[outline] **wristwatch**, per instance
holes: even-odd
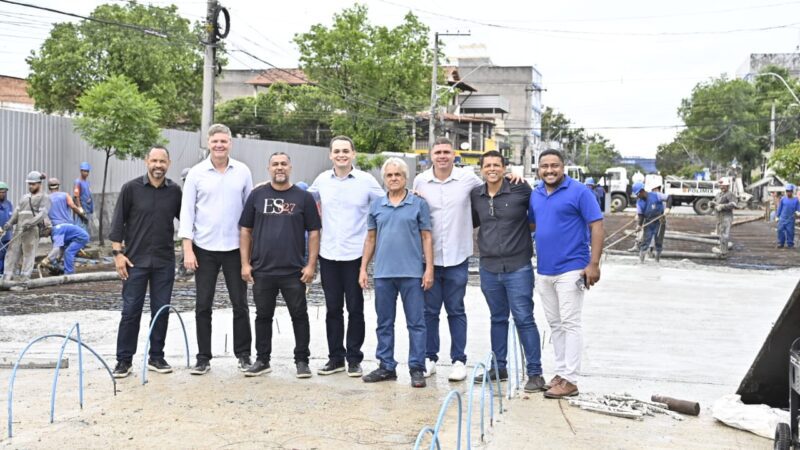
[[[120,250],[112,249],[112,256],[116,257],[118,255],[124,254],[124,252]]]

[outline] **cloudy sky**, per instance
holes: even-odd
[[[537,2],[504,0],[487,1],[463,0],[366,0],[373,22],[395,26],[410,9],[435,31],[470,31],[471,37],[446,38],[447,56],[465,55],[461,45],[485,44],[486,52],[496,65],[534,65],[544,76],[543,102],[568,116],[577,125],[607,136],[625,156],[654,156],[657,145],[669,141],[681,123],[676,114],[677,106],[698,82],[724,74],[735,75],[750,53],[795,52],[800,44],[800,1],[762,0],[674,0],[670,2],[650,2],[621,0]],[[316,23],[330,24],[333,13],[353,4],[347,0],[298,0],[287,2],[260,2],[240,0],[224,0],[232,15],[232,30],[227,42],[230,48],[242,48],[280,67],[295,67],[298,55],[291,38]],[[4,25],[0,35],[0,74],[22,77],[27,75],[26,55],[38,48],[46,37],[52,22],[72,20],[68,17],[0,2],[0,20]],[[85,15],[103,1],[21,0],[29,3]],[[156,1],[140,3],[178,4],[181,14],[193,20],[201,20],[205,10],[205,0]],[[230,68],[265,68],[263,64],[238,53],[230,62]]]

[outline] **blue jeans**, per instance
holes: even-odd
[[[74,263],[76,254],[88,243],[88,234],[85,238],[82,236],[76,238],[69,241],[65,241],[64,264],[64,270],[65,274],[74,274]]]
[[[490,332],[492,349],[496,356],[499,369],[507,368],[507,350],[509,327],[509,313],[513,316],[525,356],[527,374],[531,376],[542,375],[540,335],[534,319],[533,308],[533,289],[534,277],[531,263],[513,272],[507,273],[494,273],[481,268],[480,273],[481,289],[485,297],[491,313],[491,325]]]
[[[426,357],[437,362],[440,345],[439,332],[439,317],[443,304],[447,314],[448,322],[451,335],[451,347],[450,354],[452,362],[460,361],[466,363],[465,351],[467,331],[467,321],[464,304],[464,299],[468,277],[468,259],[454,267],[434,266],[434,282],[432,288],[425,292],[425,318],[427,335],[426,352]]]
[[[4,274],[4,263],[7,250],[9,246],[9,243],[10,239],[5,241],[0,241],[0,275]]]
[[[791,248],[794,246],[794,239],[795,235],[794,224],[794,217],[788,220],[783,219],[779,219],[777,229],[777,233],[778,245],[782,247],[785,245]]]
[[[651,241],[655,240],[655,248],[656,252],[661,252],[663,248],[663,239],[660,243],[657,237],[659,231],[660,225],[659,221],[655,221],[644,228],[644,237],[641,243],[640,247],[640,251],[648,251]],[[646,218],[645,223],[651,219]]]
[[[170,303],[174,281],[175,272],[174,265],[152,268],[128,267],[128,279],[123,281],[122,296],[123,301],[122,312],[117,340],[117,362],[130,362],[137,349],[137,341],[145,296],[149,283],[151,318],[163,306]],[[167,331],[169,310],[161,313],[150,337],[150,344],[149,353],[150,359],[159,359],[164,357],[163,349]]]
[[[425,343],[424,296],[420,278],[375,278],[375,305],[377,316],[377,334],[378,342],[376,352],[376,357],[380,362],[381,368],[394,371],[398,363],[394,358],[394,326],[396,314],[396,304],[397,294],[400,294],[403,305],[409,337],[409,349],[408,364],[410,371],[417,370],[425,371]]]

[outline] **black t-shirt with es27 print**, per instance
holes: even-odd
[[[304,266],[305,232],[321,229],[321,221],[313,195],[293,185],[290,189],[283,191],[274,190],[270,183],[256,188],[248,195],[238,226],[253,229],[253,242],[251,256],[251,262],[254,276],[279,276],[298,275]]]

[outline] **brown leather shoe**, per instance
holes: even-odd
[[[550,381],[549,383],[545,384],[544,389],[549,389],[553,386],[557,385],[561,382],[562,378],[561,379],[560,375],[555,375]]]
[[[559,384],[554,385],[548,390],[544,394],[544,398],[558,399],[566,397],[575,396],[579,394],[578,387],[574,384],[562,378]]]

